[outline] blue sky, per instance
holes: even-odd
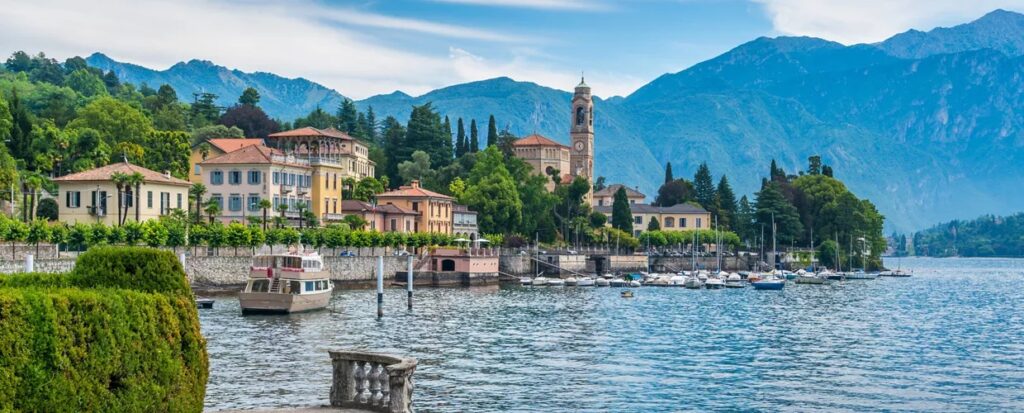
[[[356,99],[397,90],[415,95],[448,85],[502,76],[568,90],[574,86],[582,70],[598,96],[626,95],[663,73],[677,72],[760,36],[803,35],[820,37],[848,44],[877,41],[911,28],[926,30],[970,21],[996,8],[1024,11],[1024,0],[578,0],[285,0],[178,0],[171,2],[156,0],[35,0],[2,4],[0,14],[0,54],[17,50],[42,51],[58,59],[100,51],[120,60],[161,70],[183,60],[202,59],[245,71],[262,71],[314,80]]]

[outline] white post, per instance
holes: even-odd
[[[410,254],[407,258],[407,287],[408,305],[408,309],[411,310],[413,306],[413,285],[414,281],[413,266],[413,258]]]
[[[377,281],[377,315],[379,319],[383,316],[383,288],[384,266],[384,256],[378,256]]]
[[[26,254],[25,258],[24,269],[25,272],[33,272],[34,270],[34,256],[31,254]]]

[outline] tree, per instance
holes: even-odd
[[[406,132],[404,128],[394,117],[390,116],[385,119],[383,126],[383,141],[386,161],[386,165],[382,167],[378,164],[378,171],[382,169],[391,182],[397,185],[403,183],[398,171],[398,167],[399,163],[404,162],[413,153],[404,145]]]
[[[126,183],[127,187],[134,187],[135,197],[135,218],[136,222],[140,222],[141,194],[141,185],[146,182],[144,177],[140,172],[136,172],[129,174]]]
[[[376,194],[383,193],[385,189],[382,182],[372,177],[364,177],[356,183],[353,193],[353,198],[360,201],[368,202],[376,198]]]
[[[262,211],[262,225],[263,231],[268,231],[268,213],[272,205],[271,201],[267,199],[261,199],[258,204],[258,206]]]
[[[220,108],[215,103],[218,96],[212,93],[204,92],[195,95],[194,100],[190,108],[190,119],[192,128],[197,128],[213,124],[220,116]]]
[[[664,184],[668,184],[674,180],[672,171],[672,167],[671,162],[667,162],[665,172],[665,177]]]
[[[228,127],[237,127],[243,131],[243,136],[250,137],[266,138],[269,135],[278,131],[278,123],[268,117],[264,111],[257,106],[241,104],[229,108],[220,118],[218,123]]]
[[[348,227],[354,230],[360,230],[364,229],[368,222],[362,217],[358,215],[350,214],[345,216],[341,221],[349,226]]]
[[[479,151],[479,146],[478,131],[475,119],[471,120],[470,131],[469,151],[474,153]]]
[[[753,240],[755,236],[753,229],[755,213],[746,195],[743,195],[740,199],[733,223],[733,229],[741,239],[748,241]]]
[[[487,147],[497,145],[498,137],[496,122],[494,116],[490,115],[488,123],[488,130],[486,139],[486,143]]]
[[[688,181],[684,179],[676,179],[661,186],[653,204],[657,206],[667,207],[687,202],[693,200],[695,191],[692,184]]]
[[[293,125],[294,128],[300,128],[308,126],[319,129],[324,129],[337,126],[338,122],[336,117],[325,111],[318,106],[305,117],[296,119]]]
[[[478,218],[478,224],[481,232],[506,234],[511,233],[522,222],[522,202],[519,197],[517,187],[504,163],[504,158],[496,146],[488,146],[480,155],[470,174],[467,184],[467,188],[460,201],[479,213]]]
[[[807,171],[809,175],[817,175],[821,173],[822,164],[821,162],[821,158],[819,155],[815,155],[808,158],[809,166]]]
[[[777,182],[786,182],[786,174],[781,168],[777,167],[776,161],[772,158],[770,168],[770,180]]]
[[[457,177],[448,185],[448,190],[451,195],[457,199],[461,197],[464,193],[466,189],[466,184],[461,177]]]
[[[218,124],[194,129],[192,133],[192,144],[200,144],[214,138],[242,138],[245,136],[245,132],[241,129],[233,126],[230,127]]]
[[[26,241],[34,245],[36,257],[39,257],[39,243],[48,241],[50,236],[50,228],[45,220],[37,219],[33,219],[30,224],[26,235]]]
[[[55,221],[59,218],[58,214],[59,208],[57,202],[52,198],[44,198],[39,201],[36,217],[37,218],[43,219],[51,221]]]
[[[161,220],[151,219],[141,224],[142,232],[142,240],[147,246],[155,248],[162,247],[166,245],[170,234],[168,229]]]
[[[426,183],[433,183],[433,179],[436,172],[431,168],[430,155],[422,151],[417,151],[412,154],[412,160],[403,162],[398,167],[400,176],[404,182],[410,182],[414,180],[418,180],[427,187]]]
[[[656,217],[651,217],[649,224],[647,228],[647,231],[660,231],[661,227],[659,222]]]
[[[101,78],[90,71],[86,70],[77,70],[69,74],[65,79],[65,85],[73,90],[86,97],[91,97],[109,94]]]
[[[358,112],[354,103],[351,99],[344,98],[340,104],[336,114],[337,122],[337,128],[351,135],[356,134],[358,127]]]
[[[27,109],[20,99],[16,91],[12,89],[10,99],[8,103],[8,112],[10,117],[9,121],[0,120],[0,124],[9,122],[8,132],[2,137],[7,137],[7,148],[10,154],[17,160],[21,160],[24,168],[29,169],[35,169],[34,155],[32,147],[32,138],[33,124],[31,120]],[[0,134],[2,134],[2,126],[0,126]],[[0,116],[4,115],[0,112]]]
[[[728,229],[735,229],[734,225],[737,206],[735,196],[726,176],[723,174],[716,190],[716,201],[718,208],[719,225],[723,228]]]
[[[413,107],[406,129],[405,145],[409,155],[418,150],[425,152],[430,155],[432,169],[441,168],[451,163],[451,132],[444,130],[440,115],[433,108],[429,102],[423,105]],[[398,158],[399,162],[409,159],[404,158]]]
[[[115,172],[111,174],[110,178],[116,187],[118,200],[117,201],[117,221],[118,225],[123,225],[124,221],[123,217],[126,213],[124,209],[126,203],[124,197],[125,190],[128,180],[128,174],[121,172]]]
[[[198,223],[202,221],[202,215],[201,217],[202,207],[203,202],[202,198],[205,194],[207,190],[204,184],[200,183],[193,183],[189,189],[189,197],[195,201],[195,222]]]
[[[756,194],[755,209],[756,222],[764,226],[766,233],[766,241],[771,234],[773,217],[777,231],[776,238],[777,242],[787,244],[795,242],[803,234],[803,226],[800,221],[797,209],[784,197],[779,188],[779,182],[771,182]]]
[[[589,218],[590,224],[592,228],[600,228],[604,227],[608,220],[607,216],[605,214],[595,211],[590,214]]]
[[[612,208],[612,226],[614,228],[632,235],[633,219],[624,185],[618,189],[615,193]]]
[[[229,246],[234,248],[234,255],[237,255],[237,251],[238,247],[248,246],[251,240],[250,230],[243,224],[236,222],[232,222],[227,226],[225,236],[226,234],[226,244]]]
[[[466,134],[464,126],[463,120],[460,116],[457,121],[457,135],[455,149],[455,157],[458,158],[462,157],[468,150],[468,143],[466,140]]]
[[[717,207],[715,204],[715,188],[712,179],[712,175],[706,163],[702,163],[699,167],[694,178],[695,200],[703,207],[714,215],[717,213]]]
[[[247,87],[242,93],[239,98],[238,103],[245,106],[257,106],[259,102],[260,98],[260,94],[256,89],[251,87]]]
[[[221,210],[220,204],[216,198],[210,198],[206,203],[204,208],[207,215],[209,219],[210,225],[214,224],[216,217],[220,214]]]
[[[594,182],[593,186],[593,190],[598,191],[602,190],[606,188],[606,178],[603,176],[598,176]]]
[[[837,260],[836,262],[838,247],[836,242],[830,239],[827,239],[819,245],[817,249],[816,256],[818,262],[821,267],[837,269]]]

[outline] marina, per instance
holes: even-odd
[[[747,288],[712,291],[677,288],[630,288],[635,296],[623,300],[620,288],[523,287],[517,283],[483,287],[418,289],[415,309],[405,310],[405,291],[395,288],[384,290],[385,318],[374,318],[376,303],[373,290],[336,290],[326,311],[280,316],[240,316],[236,297],[219,297],[213,309],[199,311],[210,354],[211,372],[206,400],[207,411],[325,405],[331,380],[325,351],[332,348],[351,348],[402,354],[417,358],[415,402],[418,411],[621,411],[734,410],[788,411],[805,410],[886,410],[1003,411],[1024,409],[1018,374],[1024,367],[1024,320],[1014,316],[1024,305],[1024,260],[904,259],[903,268],[914,270],[914,277],[832,282],[824,285],[787,285],[784,290],[763,292]]]

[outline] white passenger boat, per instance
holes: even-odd
[[[287,253],[254,256],[249,272],[249,277],[245,286],[238,296],[242,314],[284,314],[321,309],[327,307],[333,291],[333,284],[330,280],[329,272],[324,269],[322,258],[316,253],[308,253],[291,252]]]
[[[577,286],[582,287],[591,287],[595,286],[595,279],[593,278],[584,277],[577,280]]]

